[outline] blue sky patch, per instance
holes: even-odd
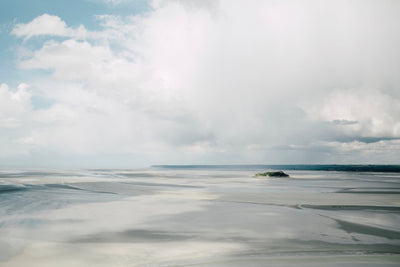
[[[51,99],[45,97],[39,96],[32,96],[31,99],[31,103],[35,111],[36,110],[42,109],[46,109],[50,108],[55,101]]]

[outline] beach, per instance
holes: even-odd
[[[291,177],[254,177],[258,168],[172,168],[152,167],[140,169],[1,169],[0,177],[0,266],[244,266],[339,266],[399,266],[400,259],[400,173],[386,172],[357,172],[306,170],[285,170]]]

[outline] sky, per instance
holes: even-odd
[[[157,164],[400,164],[400,15],[400,1],[392,0],[284,0],[67,0],[53,1],[5,0],[0,2],[0,166],[39,167],[141,167]]]

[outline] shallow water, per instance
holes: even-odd
[[[77,170],[0,170],[0,266],[241,266],[245,265],[256,266],[338,266],[398,266],[400,262],[400,173],[337,172],[331,171],[287,171],[291,178],[278,178],[252,177],[257,170],[245,169],[208,169],[150,168],[137,170],[117,169]]]

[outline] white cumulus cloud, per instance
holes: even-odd
[[[68,27],[64,21],[60,17],[48,14],[44,14],[34,19],[28,23],[21,23],[16,25],[13,29],[11,33],[19,37],[25,37],[27,40],[34,36],[45,35],[49,35],[69,37],[80,38],[85,38],[87,31],[83,25],[81,25],[75,29]]]
[[[30,115],[32,110],[31,101],[30,103],[31,94],[29,90],[29,86],[26,84],[21,84],[16,88],[11,88],[6,84],[2,83],[0,86],[0,159],[4,160],[5,158],[14,157],[25,156],[29,154],[29,147],[19,145],[19,139],[29,134],[30,128],[29,126],[30,122]]]
[[[27,90],[28,85],[24,84],[20,84],[16,90],[12,90],[8,85],[4,83],[0,85],[0,127],[10,128],[14,128],[20,126],[21,122],[20,118],[24,116],[30,109],[30,94]]]

